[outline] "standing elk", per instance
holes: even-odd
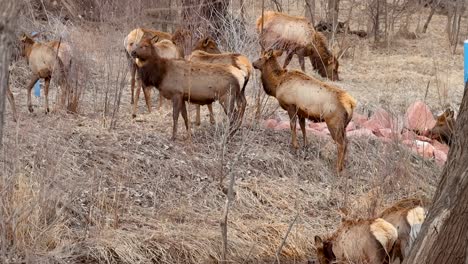
[[[322,76],[334,81],[339,80],[338,70],[339,66],[338,60],[327,47],[327,42],[325,37],[322,33],[315,31],[314,27],[306,18],[302,17],[291,16],[283,13],[268,11],[264,13],[263,20],[261,15],[256,22],[257,31],[260,35],[260,46],[270,49],[285,51],[287,55],[283,67],[286,68],[290,62],[294,54],[297,54],[302,71],[305,72],[305,65],[304,58],[308,56],[314,69]],[[263,34],[262,31],[262,23],[263,25]]]
[[[290,118],[290,124],[292,135],[292,147],[298,148],[296,132],[296,120],[299,119],[299,123],[303,135],[304,145],[307,145],[307,141],[305,125],[306,118],[315,121],[325,121],[333,139],[337,144],[338,153],[337,158],[337,172],[343,171],[345,155],[347,150],[346,128],[352,117],[356,102],[354,98],[345,91],[335,86],[322,82],[299,71],[295,70],[289,71],[280,67],[276,56],[280,56],[282,52],[270,50],[268,52],[264,52],[260,58],[253,63],[253,67],[260,70],[263,87],[267,94],[276,98],[282,108],[286,110]]]
[[[453,134],[455,125],[454,111],[450,109],[446,109],[443,113],[436,118],[436,123],[434,127],[429,131],[429,135],[431,138],[447,144],[450,146],[452,141]]]
[[[165,59],[158,55],[157,51],[153,45],[151,39],[145,37],[130,54],[136,59],[140,60],[139,74],[145,86],[155,86],[165,98],[172,100],[173,106],[173,128],[172,139],[175,140],[177,132],[177,121],[181,112],[190,137],[190,132],[186,106],[185,101],[201,105],[208,104],[218,100],[229,117],[231,129],[230,135],[234,134],[241,124],[246,105],[246,101],[245,97],[241,92],[240,84],[244,79],[242,72],[233,66],[220,64],[211,64],[178,60],[171,60]],[[138,100],[138,96],[134,99]]]
[[[157,37],[156,35],[154,46],[157,52],[162,58],[169,59],[183,60],[183,57],[180,51],[174,43],[170,40],[165,39],[158,41]],[[144,95],[146,104],[149,112],[151,113],[151,87],[147,87],[142,83],[137,87],[136,91],[136,97],[139,98],[140,92],[142,88]],[[163,104],[164,99],[161,93],[159,93],[158,105],[157,109],[160,110]],[[133,103],[133,112],[131,116],[136,117],[138,106],[138,100]],[[134,61],[138,68],[142,66],[141,62],[137,59]]]
[[[317,260],[319,264],[343,263],[356,263],[377,264],[388,263],[388,255],[397,239],[398,234],[396,228],[390,223],[380,218],[370,220],[357,220],[353,221],[349,220],[343,222],[339,229],[327,239],[323,239],[319,236],[314,236]],[[313,260],[308,263],[315,263]]]
[[[211,63],[224,64],[228,64],[233,66],[237,68],[243,72],[244,77],[244,81],[239,85],[242,87],[241,92],[245,97],[245,88],[249,80],[252,73],[252,67],[251,63],[247,57],[237,53],[221,53],[214,40],[209,37],[200,40],[195,46],[194,50],[189,58],[190,61]],[[196,107],[196,125],[200,125],[200,107],[198,104]],[[213,125],[215,122],[212,109],[212,105],[208,103],[208,107],[210,114],[210,121]],[[243,113],[240,114],[243,116]]]
[[[422,200],[418,199],[405,199],[396,203],[382,212],[379,217],[380,217],[393,225],[398,231],[398,238],[390,255],[392,262],[398,258],[401,264],[406,256],[407,257],[415,239],[419,233],[424,220],[426,211]]]
[[[24,34],[20,37],[21,47],[21,55],[25,57],[32,72],[32,77],[27,87],[28,93],[27,103],[29,112],[33,112],[33,109],[31,99],[31,91],[35,83],[41,78],[45,80],[44,92],[45,96],[45,113],[49,112],[48,92],[51,79],[54,72],[58,74],[60,84],[65,86],[68,90],[68,80],[67,82],[69,68],[71,64],[70,48],[67,44],[60,41],[53,41],[46,43],[42,43],[34,41],[33,38]],[[65,96],[61,98],[64,100]]]

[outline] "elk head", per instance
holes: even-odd
[[[200,50],[204,51],[208,53],[216,54],[220,54],[221,52],[218,47],[214,39],[210,37],[206,37],[198,41],[193,50]]]
[[[270,50],[262,52],[262,53],[261,57],[252,63],[253,67],[260,70],[263,69],[264,65],[270,60],[272,59],[276,59],[276,57],[278,57],[282,55],[282,51],[278,50],[278,51],[270,49]]]
[[[139,59],[139,61],[143,62],[147,60],[152,57],[157,56],[157,54],[153,44],[157,42],[159,38],[158,36],[155,36],[151,38],[144,38],[136,45],[135,49],[131,52],[131,56],[135,58]]]
[[[315,242],[316,254],[318,262],[318,264],[326,264],[333,263],[333,261],[337,259],[336,258],[333,252],[333,246],[332,242],[328,241],[323,241],[321,237],[319,236],[315,236],[314,240]]]
[[[28,56],[29,50],[31,47],[31,46],[36,42],[32,39],[38,35],[39,34],[36,34],[30,37],[26,33],[22,33],[22,34],[19,39],[20,43],[20,52],[21,56],[26,57]]]
[[[437,117],[435,126],[431,129],[429,133],[431,138],[434,139],[444,142],[450,145],[454,129],[455,123],[454,112],[452,109],[448,108],[442,114]]]

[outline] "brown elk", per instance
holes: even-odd
[[[261,70],[261,77],[264,89],[267,94],[276,98],[282,108],[286,110],[290,118],[290,124],[292,135],[292,146],[298,148],[296,132],[296,120],[299,119],[299,123],[303,134],[304,145],[307,145],[307,141],[305,125],[306,118],[315,121],[325,121],[333,139],[337,144],[338,151],[337,160],[337,171],[339,172],[343,169],[345,156],[347,148],[346,128],[352,117],[356,102],[354,98],[345,91],[335,86],[320,81],[307,75],[302,72],[294,70],[291,71],[281,68],[277,60],[277,56],[281,56],[281,52],[269,50],[268,52],[264,52],[261,57],[253,63],[254,68]]]
[[[433,139],[435,139],[446,144],[451,145],[455,124],[454,111],[450,109],[446,109],[443,113],[436,118],[436,123],[434,127],[429,131],[429,136]]]
[[[343,263],[358,263],[377,264],[388,263],[389,253],[393,247],[398,235],[397,230],[392,224],[380,218],[369,220],[348,220],[344,221],[338,230],[328,238],[323,239],[319,236],[315,236],[315,244],[317,260],[319,264]]]
[[[422,224],[425,219],[425,205],[421,199],[404,199],[396,203],[382,212],[379,217],[380,217],[393,225],[398,231],[398,238],[390,255],[392,262],[398,258],[401,263],[408,254],[414,241],[419,233]]]
[[[245,94],[245,88],[249,80],[252,73],[252,67],[251,63],[248,58],[240,54],[236,53],[221,53],[218,48],[215,41],[211,37],[206,37],[198,42],[189,58],[190,61],[211,63],[224,64],[228,64],[233,66],[237,68],[243,72],[244,77],[244,81],[240,84],[242,88],[240,93]],[[198,104],[196,107],[196,125],[200,125],[200,107]],[[213,125],[214,121],[214,118],[211,104],[208,104],[208,108],[210,113],[210,121]]]
[[[240,127],[243,116],[239,113],[244,113],[246,105],[246,101],[245,97],[240,90],[240,84],[243,80],[242,72],[233,66],[218,64],[211,64],[178,60],[170,60],[160,57],[152,44],[151,39],[145,37],[136,47],[132,52],[132,56],[139,59],[141,65],[138,70],[143,82],[145,86],[155,86],[165,98],[172,100],[173,106],[173,129],[172,138],[174,141],[177,133],[177,123],[180,112],[184,119],[186,128],[190,136],[187,112],[185,101],[202,105],[211,103],[218,99],[225,112],[230,118],[231,129],[230,136]]]
[[[21,55],[26,58],[32,72],[32,76],[30,82],[27,87],[28,93],[28,97],[27,102],[29,111],[33,112],[31,100],[31,91],[35,83],[42,78],[45,80],[44,92],[45,96],[45,113],[49,112],[49,108],[48,95],[50,82],[52,77],[52,73],[58,73],[59,81],[61,85],[65,85],[67,90],[68,88],[67,78],[69,68],[71,63],[70,48],[67,44],[60,41],[53,41],[46,43],[42,43],[34,41],[33,38],[24,34],[20,37],[21,47]]]
[[[283,67],[286,68],[295,53],[298,57],[301,68],[305,73],[305,65],[304,58],[308,56],[314,69],[322,76],[334,81],[339,79],[338,71],[339,65],[338,60],[327,47],[327,42],[325,37],[322,33],[315,31],[314,27],[306,18],[302,17],[291,16],[283,13],[268,11],[264,13],[263,20],[261,15],[257,20],[256,25],[258,33],[261,34],[260,39],[260,46],[270,49],[285,51],[287,55]],[[263,25],[263,34],[262,31],[262,23]]]
[[[178,60],[183,59],[183,57],[180,51],[176,45],[170,40],[165,39],[161,40],[158,39],[158,36],[154,36],[155,43],[153,44],[157,52],[162,58],[169,59],[174,59]],[[140,93],[141,89],[143,90],[146,103],[149,112],[151,113],[151,87],[146,87],[142,82],[136,89],[136,97],[139,98]],[[133,112],[131,116],[136,117],[138,106],[138,101],[133,102]],[[162,95],[160,92],[159,95],[158,110],[161,109],[164,100]],[[140,61],[136,58],[135,63],[137,67],[141,67],[142,65]]]

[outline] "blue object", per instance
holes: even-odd
[[[464,45],[464,82],[467,83],[468,81],[468,40],[465,40]]]
[[[35,83],[34,88],[34,94],[36,97],[40,97],[41,91],[41,85],[39,80]]]
[[[36,97],[40,97],[40,93],[41,87],[39,79],[35,84],[34,87],[34,94]],[[35,37],[33,36],[37,34],[37,32],[32,32],[31,35],[31,36]]]

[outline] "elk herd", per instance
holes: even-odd
[[[194,104],[196,108],[196,125],[200,125],[200,107],[206,105],[209,111],[210,123],[215,124],[212,105],[217,100],[230,121],[229,135],[233,136],[241,126],[247,104],[245,89],[256,68],[260,74],[264,92],[276,99],[280,107],[286,111],[290,119],[291,145],[295,148],[299,147],[296,132],[297,120],[303,135],[303,146],[307,145],[305,120],[325,122],[337,147],[336,171],[343,171],[347,149],[346,128],[352,117],[357,102],[348,92],[331,83],[305,73],[305,57],[309,58],[312,68],[322,77],[334,81],[339,81],[339,55],[335,55],[329,50],[326,38],[321,32],[316,31],[307,19],[276,12],[268,11],[257,19],[256,28],[259,35],[260,56],[252,62],[242,54],[221,51],[213,37],[202,37],[192,48],[191,54],[186,54],[187,49],[182,39],[191,33],[180,29],[173,34],[142,28],[133,29],[124,39],[124,47],[130,70],[132,117],[137,117],[139,96],[143,92],[148,112],[152,111],[151,96],[153,86],[159,91],[158,110],[166,99],[172,103],[173,115],[172,139],[176,138],[180,113],[189,137],[191,137],[187,103]],[[316,259],[309,262],[328,263],[389,263],[395,258],[404,259],[424,219],[425,209],[419,200],[404,200],[381,213],[377,219],[345,220],[335,233],[325,238],[315,236]],[[61,41],[42,43],[34,40],[34,36],[23,35],[20,39],[21,55],[26,58],[33,76],[27,86],[27,98],[28,110],[32,113],[31,90],[39,78],[44,79],[45,113],[49,112],[48,90],[52,76],[57,76],[59,85],[67,86],[67,77],[72,63],[69,44]],[[433,133],[449,142],[453,126],[453,112],[447,111],[438,120],[439,127]],[[298,58],[302,71],[286,69],[295,53]],[[15,120],[17,116],[13,95],[8,86],[7,93]],[[282,66],[278,59],[284,52],[286,56]]]

